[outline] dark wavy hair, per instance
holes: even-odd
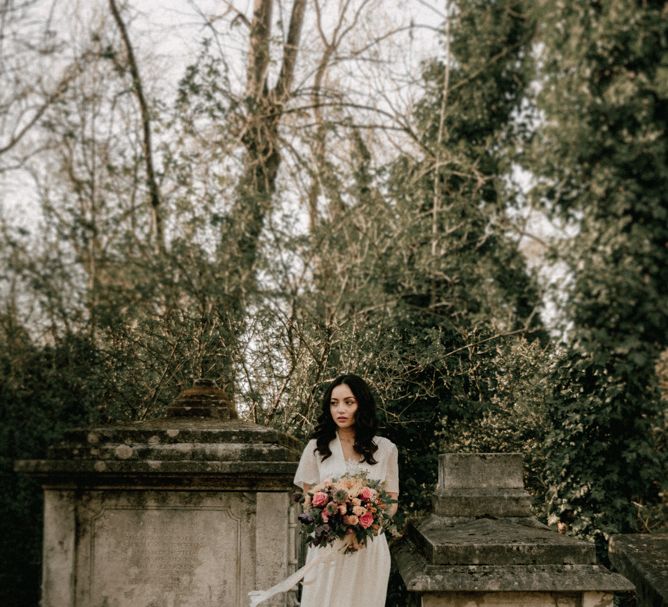
[[[332,394],[335,387],[345,384],[349,387],[356,399],[358,406],[355,416],[355,438],[354,449],[362,455],[362,460],[372,465],[377,463],[373,455],[379,447],[372,441],[378,426],[376,414],[376,405],[374,397],[369,386],[363,378],[353,374],[345,374],[339,376],[330,383],[325,391],[322,403],[322,410],[311,438],[315,438],[317,445],[316,449],[320,454],[323,461],[332,455],[329,444],[336,436],[337,427],[331,414],[330,405]]]

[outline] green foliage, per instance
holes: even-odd
[[[488,405],[479,417],[471,419],[444,421],[444,451],[451,452],[496,453],[522,453],[525,467],[525,485],[535,499],[536,513],[541,514],[546,487],[544,483],[544,470],[547,463],[542,446],[548,435],[550,427],[546,402],[552,392],[552,372],[557,358],[550,348],[543,347],[538,340],[520,339],[498,343],[490,365],[492,371],[489,375],[487,393],[491,395]]]
[[[666,463],[663,412],[665,408],[658,391],[655,366],[661,351],[668,345],[668,250],[665,245],[668,240],[668,143],[665,137],[668,104],[665,77],[668,31],[664,3],[624,1],[609,3],[543,3],[541,11],[544,77],[537,105],[545,118],[536,138],[531,168],[541,177],[534,194],[551,214],[574,222],[578,234],[567,242],[560,259],[566,261],[573,276],[567,295],[568,341],[551,377],[555,390],[549,404],[550,430],[545,444],[547,507],[550,518],[568,523],[576,534],[605,537],[610,533],[636,530],[639,524],[634,503],[644,507],[657,502]]]
[[[437,453],[450,442],[451,423],[474,425],[490,413],[499,378],[495,365],[503,364],[499,352],[508,350],[522,332],[534,339],[542,334],[537,314],[539,294],[514,241],[504,229],[507,206],[512,204],[512,193],[502,180],[512,161],[512,143],[519,133],[511,117],[518,107],[531,74],[527,55],[534,27],[523,2],[479,2],[458,3],[450,32],[448,64],[434,62],[424,67],[425,95],[416,113],[428,156],[417,161],[400,160],[393,172],[390,191],[406,214],[420,208],[424,213],[413,242],[402,250],[411,252],[400,274],[411,282],[391,286],[405,304],[396,314],[398,340],[408,351],[397,362],[409,371],[402,373],[396,362],[383,371],[401,377],[401,386],[390,398],[392,414],[410,419],[409,431],[397,423],[390,433],[407,454],[404,468],[409,479],[404,491],[422,507],[426,506],[433,484]],[[405,365],[405,359],[424,355],[428,358],[417,365]],[[414,389],[428,384],[429,390]],[[404,186],[407,177],[411,187]]]
[[[97,418],[96,404],[104,402],[106,381],[98,363],[99,353],[87,338],[71,336],[55,346],[36,347],[9,313],[0,316],[0,512],[0,532],[3,538],[0,550],[0,602],[20,607],[37,604],[41,563],[42,510],[41,488],[33,481],[13,473],[13,461],[20,458],[37,458],[45,455],[47,447],[58,440],[65,429],[90,423]]]

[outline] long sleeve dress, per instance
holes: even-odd
[[[300,607],[350,607],[357,604],[367,607],[384,607],[390,568],[390,554],[385,535],[381,534],[368,541],[366,547],[350,554],[344,554],[336,544],[324,547],[309,548],[306,560],[307,564],[322,551],[336,551],[337,555],[318,565],[305,576]],[[379,449],[373,454],[377,462],[374,466],[364,462],[345,459],[338,435],[330,443],[331,456],[323,461],[316,450],[316,439],[310,440],[302,454],[294,480],[295,484],[303,489],[305,484],[312,486],[330,478],[338,477],[346,473],[366,472],[369,478],[385,482],[385,491],[398,493],[398,455],[396,446],[386,438],[376,436],[373,440]]]

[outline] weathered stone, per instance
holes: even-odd
[[[499,489],[512,489],[524,492],[522,469],[522,454],[512,453],[471,454],[465,453],[446,453],[439,456],[437,495],[450,495],[458,490],[467,489],[472,489],[476,492],[487,489],[497,493]]]
[[[613,596],[608,593],[593,593],[589,592],[572,594],[566,593],[529,593],[509,592],[504,594],[496,593],[453,593],[446,595],[433,594],[424,598],[421,607],[441,607],[445,604],[449,607],[595,607],[604,607],[612,604]]]
[[[45,520],[42,607],[246,607],[248,591],[272,585],[290,574],[296,565],[295,523],[290,507],[291,486],[301,447],[294,438],[268,428],[225,417],[217,408],[216,393],[196,413],[201,413],[210,405],[209,415],[187,419],[182,398],[178,417],[67,432],[62,442],[50,448],[47,459],[18,461],[14,468],[40,479],[45,491]],[[267,607],[285,606],[288,599],[284,594],[266,603]]]
[[[393,548],[393,556],[408,590],[423,593],[444,592],[581,592],[589,591],[622,592],[629,591],[630,585],[623,577],[613,573],[600,565],[592,564],[569,565],[565,564],[527,565],[455,565],[444,566],[431,564],[411,541],[404,541]]]
[[[271,429],[238,420],[223,422],[216,418],[200,419],[183,418],[153,420],[86,430],[73,430],[66,433],[63,441],[49,449],[48,458],[43,460],[23,460],[16,462],[15,470],[38,477],[53,487],[65,487],[97,485],[103,477],[105,483],[113,485],[216,487],[237,490],[285,488],[295,468],[294,462],[299,457],[300,445],[294,438]]]
[[[77,539],[77,553],[75,575],[75,606],[125,606],[178,605],[184,607],[223,605],[242,605],[255,580],[255,536],[257,500],[255,493],[182,492],[89,491],[76,503]],[[55,560],[57,546],[50,545],[51,563]],[[57,602],[51,601],[44,604],[57,606]]]
[[[443,454],[439,459],[438,484],[433,499],[433,511],[436,515],[448,517],[464,516],[475,517],[485,516],[502,517],[527,517],[531,515],[531,499],[523,485],[521,454],[476,454],[475,458],[467,454]]]
[[[215,382],[205,379],[196,379],[193,387],[183,390],[170,405],[167,410],[167,417],[180,417],[195,418],[199,417],[219,419],[225,421],[233,420],[238,418],[236,410],[223,391],[216,386]]]
[[[464,564],[479,565],[562,564],[588,564],[595,563],[595,551],[593,545],[579,541],[567,536],[558,535],[551,531],[504,520],[482,518],[464,521],[458,524],[443,524],[439,517],[433,515],[420,525],[411,529],[411,539],[420,546],[428,561],[436,565]]]
[[[616,569],[633,582],[636,588],[638,607],[661,607],[668,606],[668,533],[661,534],[639,534],[615,535],[611,537],[609,545],[609,554],[611,562]]]
[[[613,592],[629,592],[633,587],[625,578],[596,565],[594,545],[555,533],[529,515],[529,497],[522,486],[522,462],[520,454],[441,454],[439,462],[439,480],[434,498],[434,513],[417,526],[410,526],[406,539],[393,549],[393,556],[408,590],[420,594],[422,607],[482,606],[489,607],[612,606]]]

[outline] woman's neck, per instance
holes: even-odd
[[[354,443],[355,439],[355,433],[354,428],[338,428],[337,432],[339,433],[339,439]]]

